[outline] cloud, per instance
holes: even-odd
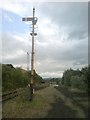
[[[83,34],[87,33],[88,29],[88,3],[77,3],[79,2],[73,3],[59,3],[55,2],[57,3],[52,4],[54,3],[43,3],[42,7],[41,5],[41,10],[44,16],[45,16],[49,17],[47,18],[51,20],[51,24],[55,23],[56,24],[58,25],[60,31],[61,29],[65,32],[69,34],[70,34],[69,36],[71,36],[72,33],[73,35],[75,33],[74,37],[77,37],[75,36],[79,37],[76,35],[79,35],[80,38],[80,35],[82,36],[82,34],[79,34],[81,31]]]
[[[6,11],[12,12],[17,14],[22,15],[22,12],[24,11],[24,7],[23,6],[25,6],[23,4],[17,3],[16,2],[6,1],[6,4],[5,3],[0,4],[0,7],[2,10],[6,10]],[[22,11],[23,10],[23,11]]]
[[[3,45],[2,52],[2,57],[3,63],[13,63],[11,64],[18,65],[16,64],[20,65],[27,64],[27,56],[26,58],[27,54],[27,50],[28,52],[30,50],[31,52],[31,43],[28,38],[26,34],[22,35],[22,38],[21,35],[13,35],[9,33],[3,33],[2,42],[2,47]]]
[[[35,37],[35,68],[38,73],[43,77],[61,77],[65,69],[71,68],[75,69],[80,68],[88,64],[88,30],[87,15],[88,17],[87,10],[87,3],[55,3],[51,2],[53,3],[38,3],[36,6],[36,15],[38,18],[38,23],[37,21],[38,28],[34,30],[37,32],[37,37]],[[19,33],[12,31],[12,33],[5,33],[3,30],[3,35],[2,39],[3,49],[2,53],[3,55],[3,62],[7,63],[11,63],[15,65],[15,66],[19,65],[26,69],[27,67],[27,52],[31,53],[31,38],[27,30],[26,33]],[[20,3],[15,3],[11,2],[6,6],[7,5],[1,7],[8,11],[12,11],[13,15],[14,13],[21,16],[23,15],[27,16],[28,15],[32,15],[32,3],[30,4],[24,3],[26,4]],[[31,60],[31,55],[30,58]]]
[[[33,14],[29,12],[32,11],[33,6],[34,7],[37,7],[41,4],[38,0],[37,2],[30,0],[32,1],[24,1],[26,0],[19,1],[5,0],[7,1],[2,1],[0,5],[0,7],[1,9],[6,11],[11,12],[20,16],[26,16],[31,15]]]

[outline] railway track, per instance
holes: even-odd
[[[5,93],[2,94],[2,102],[5,101],[6,101],[15,97],[21,94],[21,89],[16,89],[18,90],[15,90]]]
[[[20,88],[20,89],[15,90],[5,93],[2,94],[2,96],[0,96],[0,102],[3,102],[11,99],[16,97],[22,93],[22,90],[24,90],[24,88]],[[34,87],[35,91],[40,90],[46,87],[47,86],[38,86]]]

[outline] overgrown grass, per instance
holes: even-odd
[[[23,90],[21,95],[11,100],[4,102],[3,105],[2,109],[3,111],[3,117],[6,118],[40,118],[57,117],[69,118],[72,117],[79,118],[84,118],[86,117],[86,113],[88,105],[87,96],[84,97],[85,94],[79,91],[72,90],[62,87],[56,87],[58,88],[50,87],[46,87],[46,88],[36,91],[35,92],[33,99],[34,100],[30,102],[29,99],[29,94],[28,89],[25,89]]]
[[[15,98],[4,103],[3,104],[3,117],[8,117],[6,118],[11,117],[11,118],[13,117],[17,118],[18,116],[19,118],[26,117],[37,117],[43,115],[43,118],[45,114],[46,116],[45,109],[47,112],[48,108],[47,109],[48,105],[48,102],[46,97],[47,97],[45,94],[45,90],[47,93],[48,89],[48,88],[46,89],[45,87],[45,89],[37,91],[37,93],[36,91],[33,97],[33,100],[31,101],[29,101],[29,93],[27,89],[23,91],[21,95]]]

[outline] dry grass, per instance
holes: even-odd
[[[40,91],[35,92],[34,97],[32,102],[30,102],[28,98],[29,94],[28,96],[28,92],[27,90],[23,91],[23,93],[19,96],[14,99],[8,101],[4,103],[3,104],[3,117],[10,118],[21,118],[25,117],[29,118],[32,117],[30,118],[37,117],[42,117],[40,116],[45,117],[47,113],[47,112],[50,108],[50,107],[49,103],[53,101],[54,101],[54,99],[52,95],[51,96],[52,92],[51,90],[50,92],[50,88],[45,88],[42,90],[38,90]]]
[[[74,94],[78,95],[78,92],[67,90],[67,89],[62,87],[58,88],[51,87],[47,87],[47,88],[42,89],[35,92],[34,97],[32,102],[31,103],[28,99],[28,90],[26,89],[23,91],[21,95],[15,98],[4,103],[3,104],[2,111],[3,109],[3,117],[6,118],[44,118],[57,117],[61,118],[62,117],[68,118],[72,117],[81,118],[85,118],[86,116],[86,111],[85,112],[83,108],[85,108],[85,110],[88,110],[86,109],[88,106],[87,97],[77,96],[73,96]]]

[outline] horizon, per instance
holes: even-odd
[[[41,77],[44,79],[49,79],[58,78],[56,79],[60,78],[61,79],[63,75],[62,73],[62,75],[61,77],[43,77],[39,74],[38,71],[35,70],[35,72],[39,75],[41,76],[39,77]],[[19,68],[23,70],[27,71],[27,69],[25,69],[20,66],[16,66],[16,67],[12,64],[8,64],[4,63],[6,64],[0,63],[2,65],[11,65],[15,68]],[[70,68],[66,69],[63,73],[66,72],[65,71],[70,69],[75,70],[80,70],[85,67],[89,67],[87,66],[85,66],[80,69],[77,68],[77,69]],[[29,71],[31,71],[30,69]]]

